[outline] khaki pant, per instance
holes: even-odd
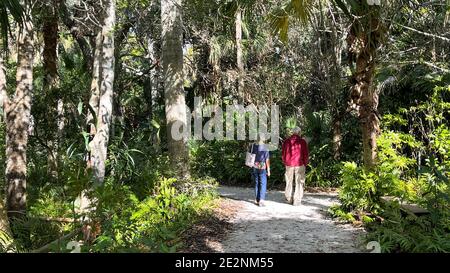
[[[286,166],[286,170],[285,175],[286,185],[285,196],[288,202],[296,205],[300,205],[303,195],[304,188],[305,182],[305,166],[301,166],[295,167]],[[293,187],[295,183],[295,192]]]

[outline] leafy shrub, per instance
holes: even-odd
[[[344,210],[349,211],[357,210],[358,211],[377,211],[377,200],[376,177],[374,173],[365,171],[363,168],[359,167],[353,162],[345,162],[341,171],[342,185],[339,192],[340,201]]]
[[[199,178],[191,183],[197,185],[196,189],[188,193],[179,192],[176,187],[177,180],[161,178],[155,185],[152,195],[141,201],[131,192],[129,187],[125,186],[118,187],[112,183],[107,184],[99,192],[98,200],[103,200],[99,210],[103,225],[103,231],[92,246],[84,251],[119,252],[135,252],[139,251],[162,252],[174,252],[182,244],[179,240],[180,233],[194,222],[197,217],[208,210],[211,202],[215,197],[214,191],[215,182],[210,179],[203,180]]]
[[[389,131],[382,133],[378,140],[378,159],[379,163],[375,168],[371,170],[360,167],[355,162],[344,162],[341,172],[342,186],[340,189],[340,199],[344,210],[349,211],[353,210],[364,211],[368,211],[372,213],[378,213],[379,209],[380,197],[386,195],[398,197],[401,200],[415,200],[419,190],[419,180],[411,178],[415,171],[413,168],[416,163],[414,159],[409,158],[400,152],[406,149],[410,149],[421,148],[420,144],[410,135]]]
[[[399,109],[398,114],[388,114],[383,117],[384,132],[378,139],[378,164],[375,169],[369,170],[359,167],[354,163],[345,163],[341,173],[343,185],[340,191],[341,206],[331,207],[330,212],[335,216],[348,221],[355,221],[355,210],[364,210],[378,215],[377,219],[382,221],[364,221],[369,232],[366,240],[380,242],[383,252],[450,252],[450,190],[449,173],[450,130],[447,119],[450,113],[450,106],[448,95],[450,90],[450,86],[435,88],[427,101],[420,104],[412,106],[408,109]],[[429,211],[428,215],[417,216],[402,209],[397,201],[381,204],[379,198],[384,195],[397,196],[402,201],[408,201],[416,203],[424,207]]]
[[[422,216],[418,217],[413,214],[408,214],[405,218],[398,205],[394,203],[385,209],[381,215],[385,220],[381,223],[375,222],[368,225],[369,232],[367,236],[367,241],[376,241],[380,243],[382,252],[450,252],[450,225],[442,222],[437,223],[432,219],[438,216],[434,213],[428,216]]]
[[[314,141],[309,147],[310,153],[310,163],[308,166],[306,174],[306,185],[316,187],[335,187],[340,186],[341,182],[338,177],[341,166],[339,162],[334,159],[329,144],[318,145],[314,145]]]
[[[209,142],[195,142],[191,143],[191,166],[194,173],[199,176],[209,176],[214,178],[222,183],[229,184],[233,184],[248,183],[250,180],[250,170],[244,165],[245,159],[245,153],[247,149],[246,143],[237,141],[213,141]]]

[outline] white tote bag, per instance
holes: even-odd
[[[253,167],[255,162],[256,154],[251,153],[253,152],[253,150],[254,144],[252,144],[250,151],[249,150],[246,154],[246,158],[245,165],[251,168],[252,167]]]

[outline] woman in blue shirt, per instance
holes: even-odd
[[[270,176],[270,158],[269,160],[270,155],[267,147],[264,143],[264,138],[260,135],[258,142],[252,145],[252,153],[256,155],[255,157],[255,161],[254,165],[252,169],[252,177],[255,184],[255,198],[256,204],[262,207],[265,206],[264,202],[267,189],[267,177]]]

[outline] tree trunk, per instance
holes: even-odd
[[[115,58],[114,31],[116,19],[115,6],[115,0],[109,0],[104,2],[105,14],[102,27],[96,37],[95,44],[96,44],[92,69],[93,75],[91,86],[91,96],[89,102],[90,108],[87,118],[87,125],[90,137],[87,167],[93,170],[94,188],[102,185],[105,177],[105,167],[107,156],[107,149],[110,136],[110,131],[113,112],[114,87],[115,71]],[[84,215],[97,209],[97,201],[92,199],[89,194],[92,188],[83,190],[74,203],[78,203],[77,212]],[[82,231],[86,242],[91,242],[95,237],[97,233],[91,231],[94,229],[99,232],[100,226],[97,220],[88,218],[85,221]]]
[[[373,86],[373,81],[375,65],[375,48],[366,44],[368,39],[365,37],[360,37],[359,41],[364,41],[363,46],[364,44],[365,49],[360,51],[356,59],[356,69],[354,77],[355,83],[352,92],[352,98],[357,106],[359,120],[362,132],[363,154],[363,161],[365,166],[370,169],[376,165],[377,149],[377,139],[380,132],[380,122],[378,118],[378,95]]]
[[[3,196],[0,190],[0,248],[4,249],[8,248],[12,240],[10,239],[12,238],[6,209],[4,206],[4,200]],[[3,64],[3,59],[0,53],[0,105],[4,110],[4,102],[8,103],[8,99],[6,87],[6,73],[5,68]]]
[[[18,35],[18,62],[16,78],[17,85],[15,94],[13,98],[5,103],[6,139],[6,167],[7,201],[8,217],[13,218],[23,216],[26,210],[26,180],[27,160],[26,155],[28,140],[28,132],[31,114],[31,100],[33,89],[33,63],[34,53],[33,26],[30,13],[29,16],[23,23],[20,31]]]
[[[335,117],[332,122],[333,136],[333,157],[335,160],[339,160],[341,156],[342,133],[341,128],[341,121],[340,117]]]
[[[6,69],[3,62],[3,56],[0,52],[0,108],[1,106],[3,111],[4,109],[4,103],[8,103],[8,98],[6,86],[7,82],[6,75]]]
[[[376,52],[381,40],[384,30],[376,10],[368,10],[373,11],[371,15],[363,17],[360,22],[356,21],[352,27],[347,40],[349,47],[349,57],[357,64],[352,76],[351,104],[357,111],[362,132],[363,154],[364,165],[370,169],[376,165],[377,151],[377,139],[380,133],[380,122],[378,116],[378,94],[373,84]],[[365,28],[360,28],[362,24]]]
[[[111,131],[111,138],[116,134],[116,123],[122,132],[125,127],[125,123],[123,115],[123,110],[121,104],[121,100],[122,94],[124,90],[123,81],[120,81],[122,71],[122,67],[121,52],[123,42],[125,41],[132,26],[133,26],[133,22],[129,21],[125,21],[115,37],[115,50],[114,54],[115,64],[114,92],[113,118],[114,122]],[[124,20],[130,20],[128,17]]]
[[[178,127],[178,125],[186,126],[187,118],[185,104],[183,65],[183,33],[181,17],[181,8],[182,0],[161,0],[162,43],[162,60],[165,100],[165,108],[167,128],[168,143],[169,155],[172,168],[179,178],[189,177],[187,140],[184,136],[177,140],[177,136],[172,135],[172,127]]]
[[[364,165],[368,168],[373,168],[376,163],[377,138],[380,132],[377,105],[378,107],[378,95],[372,86],[373,79],[374,63],[371,55],[362,54],[357,57],[356,66],[356,72],[353,77],[355,83],[352,89],[351,97],[352,101],[352,105],[356,108],[362,132],[363,154],[363,159]]]
[[[159,104],[158,100],[161,96],[159,95],[165,92],[160,92],[161,88],[160,81],[160,67],[158,64],[160,58],[156,49],[156,44],[152,37],[152,36],[147,37],[147,43],[148,53],[147,58],[150,65],[155,67],[149,72],[148,86],[148,90],[149,94],[146,96],[148,103],[148,118],[150,122],[154,119],[155,115],[155,109]],[[151,138],[153,147],[156,153],[161,153],[161,145],[160,133],[157,128],[152,128],[152,134]]]
[[[363,142],[363,158],[365,166],[369,168],[373,168],[376,164],[377,150],[377,139],[380,133],[380,122],[378,116],[378,95],[374,88],[369,86],[366,90],[362,90],[361,105],[359,113],[359,117],[361,125]],[[363,83],[363,87],[366,88],[364,85]]]
[[[148,76],[146,76],[144,84],[144,93],[145,99],[147,103],[147,111],[148,119],[151,120],[153,119],[153,106],[157,91],[157,79],[155,71],[157,69],[155,65],[155,67],[149,71]],[[147,45],[148,53],[146,57],[149,67],[153,67],[156,62],[155,45],[151,35],[148,35],[147,40]]]
[[[144,99],[146,103],[146,107],[145,116],[144,118],[149,120],[151,121],[153,117],[152,116],[153,113],[152,108],[153,104],[152,102],[153,98],[152,93],[153,89],[151,76],[149,75],[148,75],[144,77],[143,87],[143,91]]]
[[[47,7],[48,11],[44,19],[43,28],[44,47],[43,54],[43,66],[45,74],[43,84],[44,92],[52,98],[56,95],[58,98],[55,103],[49,106],[49,111],[53,112],[50,118],[52,122],[56,122],[56,135],[52,135],[48,141],[48,146],[51,150],[48,156],[49,169],[48,170],[51,175],[55,177],[57,176],[58,162],[58,153],[60,141],[64,127],[64,123],[63,102],[59,92],[58,58],[57,50],[58,48],[58,14],[59,0],[48,0]]]
[[[236,61],[238,73],[237,91],[239,99],[239,100],[243,101],[245,96],[244,91],[244,63],[243,59],[242,40],[242,11],[240,7],[238,6],[235,16],[235,32],[236,54]]]
[[[157,101],[159,93],[158,87],[159,79],[159,65],[157,64],[159,57],[157,54],[155,42],[153,39],[150,33],[147,38],[147,45],[148,53],[146,57],[148,62],[149,67],[155,67],[149,71],[149,74],[144,85],[144,92],[148,107],[147,110],[148,121],[152,121],[154,118],[154,113],[155,109],[158,105],[158,101]],[[156,128],[152,128],[152,134],[151,138],[153,147],[157,153],[160,152],[160,141],[159,132]]]
[[[333,158],[338,161],[341,157],[342,147],[342,121],[346,105],[340,102],[339,98],[343,89],[342,86],[342,63],[341,58],[343,49],[345,46],[338,33],[337,28],[344,29],[339,19],[334,17],[333,9],[330,3],[328,2],[329,17],[332,17],[330,21],[331,33],[331,66],[329,71],[330,75],[328,82],[331,96],[331,105],[333,116],[332,122],[333,138]]]
[[[96,37],[96,44],[94,54],[93,64],[92,71],[92,78],[90,92],[91,96],[89,102],[90,107],[89,111],[87,115],[87,129],[89,133],[90,138],[90,142],[91,142],[96,133],[96,129],[97,123],[96,121],[98,112],[100,97],[100,83],[101,79],[100,74],[100,66],[102,59],[102,42],[103,38],[102,34],[100,30]],[[89,152],[88,161],[88,167],[91,167],[91,155]]]
[[[106,14],[101,32],[102,43],[100,48],[96,49],[96,57],[101,59],[94,61],[98,61],[98,68],[99,72],[98,81],[99,85],[98,89],[99,93],[98,107],[96,111],[97,118],[96,123],[95,134],[89,145],[91,154],[91,166],[93,171],[96,184],[102,184],[105,176],[105,164],[107,157],[107,147],[109,142],[111,122],[112,118],[113,100],[114,68],[114,43],[115,9],[115,0],[110,0],[105,3]],[[92,95],[97,97],[97,93]],[[96,102],[96,97],[92,100]]]
[[[84,67],[87,71],[91,71],[93,64],[93,59],[91,49],[88,42],[79,29],[76,25],[75,21],[71,16],[66,4],[66,0],[57,0],[61,2],[59,2],[59,9],[60,17],[62,21],[78,44],[83,55],[84,61]]]

